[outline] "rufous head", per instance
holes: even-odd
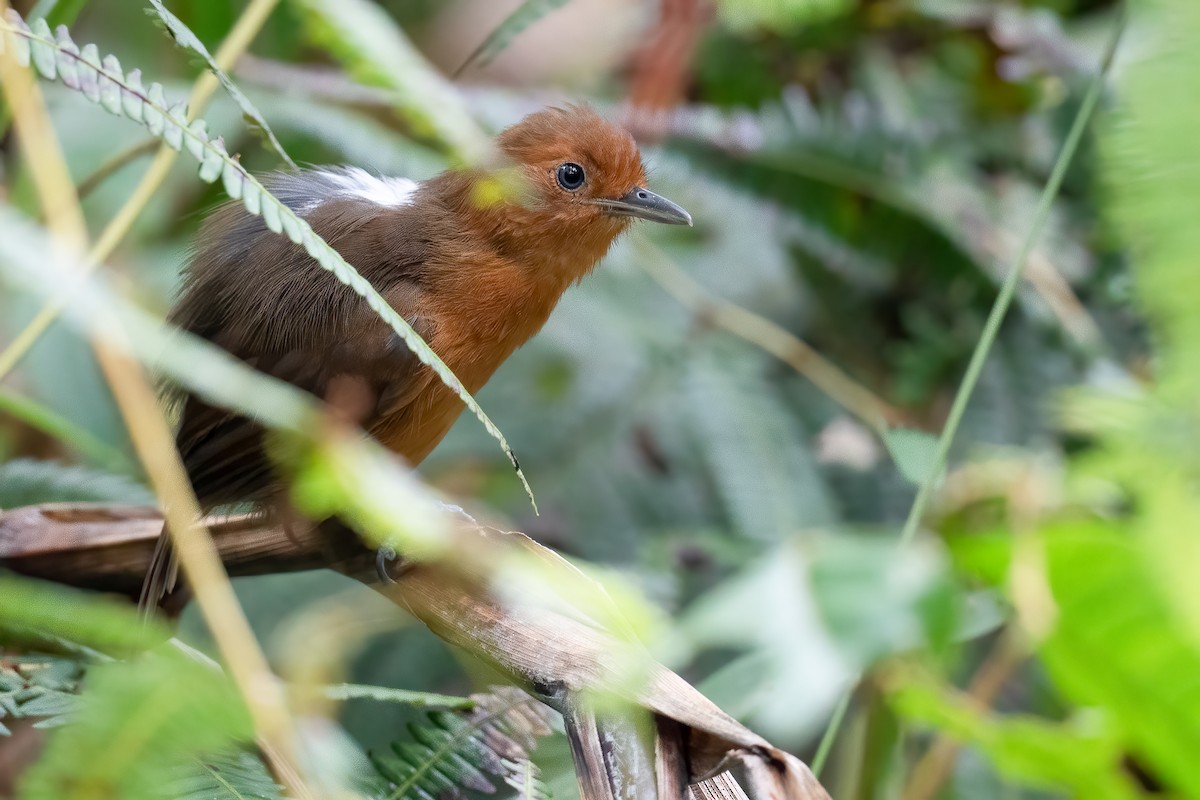
[[[636,143],[626,130],[608,121],[587,107],[569,106],[538,111],[501,133],[496,142],[503,167],[460,175],[468,180],[470,190],[456,206],[470,226],[503,243],[504,252],[518,255],[530,264],[545,264],[554,274],[577,279],[590,270],[635,218],[676,225],[692,225],[692,218],[683,208],[646,188],[646,174]],[[497,195],[494,189],[498,183],[506,188]]]
[[[565,108],[550,108],[529,116],[499,135],[497,143],[503,154],[521,167],[523,175],[534,196],[529,205],[560,218],[562,222],[601,222],[623,227],[636,218],[669,224],[692,225],[692,219],[684,209],[646,189],[646,174],[637,145],[628,131],[606,120],[588,107],[569,106]]]

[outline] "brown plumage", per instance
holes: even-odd
[[[635,217],[679,225],[692,223],[686,211],[645,189],[645,171],[631,135],[584,108],[572,107],[535,113],[497,137],[498,165],[447,172],[423,183],[374,177],[355,169],[326,169],[270,176],[265,185],[351,263],[428,342],[473,394],[481,388],[503,361],[542,327],[565,289],[589,273]],[[350,387],[365,400],[361,422],[367,432],[415,466],[433,450],[462,411],[462,403],[361,300],[286,238],[270,233],[260,219],[233,203],[222,206],[204,223],[171,322],[213,342],[254,367],[324,398]],[[263,449],[263,430],[252,421],[189,397],[184,400],[177,444],[203,508],[238,502],[272,503],[285,487]],[[166,542],[149,573],[142,603],[157,602],[174,581]]]

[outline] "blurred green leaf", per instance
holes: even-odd
[[[17,636],[24,636],[31,632],[57,637],[113,655],[128,655],[138,653],[168,638],[167,632],[155,621],[141,621],[131,605],[58,585],[12,576],[0,576],[0,639],[4,638],[7,632]]]
[[[489,141],[474,121],[454,87],[433,69],[382,7],[365,0],[293,0],[305,19],[308,35],[342,62],[350,74],[363,83],[396,90],[398,110],[418,135],[432,139],[445,148],[456,162],[471,164],[480,162],[490,150]]]
[[[218,754],[195,760],[178,770],[168,782],[167,795],[174,800],[282,800],[285,796],[282,788],[275,781],[260,758],[245,752],[236,751]]]
[[[1049,671],[1068,696],[1081,705],[1097,705],[1107,709],[1135,752],[1185,794],[1200,796],[1200,776],[1194,768],[1194,754],[1200,746],[1200,648],[1163,599],[1154,575],[1148,570],[1134,542],[1107,524],[1079,522],[1051,526],[1044,530],[1048,576],[1058,613],[1053,631],[1040,648]]]
[[[147,487],[122,474],[116,474],[81,466],[70,466],[55,462],[26,459],[16,459],[0,465],[0,509],[55,502],[111,502],[148,505],[154,504],[154,495]]]
[[[943,734],[981,749],[1002,773],[1028,786],[1049,790],[1066,790],[1076,797],[1103,800],[1129,800],[1142,797],[1123,767],[1120,739],[1103,713],[1082,713],[1074,720],[1058,724],[1023,715],[1004,716],[982,712],[967,700],[921,680],[911,680],[891,694],[891,701],[902,716],[934,726]]]
[[[752,30],[760,27],[776,31],[788,31],[847,12],[855,6],[852,0],[720,0],[718,7],[723,21],[734,30]]]
[[[252,725],[235,689],[220,671],[168,648],[129,662],[94,665],[89,671],[87,685],[70,724],[54,731],[42,756],[22,779],[22,796],[35,800],[81,800],[98,797],[120,797],[124,800],[161,799],[163,790],[196,755],[226,749],[232,744],[253,741]]]
[[[840,689],[882,656],[924,646],[941,647],[954,632],[955,600],[936,552],[917,546],[898,551],[890,538],[862,539],[846,534],[792,541],[698,600],[682,619],[682,630],[696,648],[737,648],[762,655],[753,668],[766,669],[761,680],[763,704],[750,715],[754,722],[770,735],[792,742],[814,732],[815,725],[823,720]]]
[[[27,398],[0,388],[0,411],[56,439],[97,465],[127,471],[132,470],[132,464],[126,455],[55,412]],[[7,505],[0,499],[0,507]]]
[[[929,480],[936,461],[938,441],[936,437],[924,431],[904,428],[893,428],[887,430],[882,437],[901,475],[913,485],[918,486]],[[945,471],[944,466],[940,475],[932,479],[935,484],[940,483],[944,478]]]
[[[342,701],[357,699],[362,699],[401,704],[424,708],[469,709],[475,704],[471,698],[442,695],[425,692],[418,692],[379,686],[344,684],[326,686],[323,693],[330,699]]]

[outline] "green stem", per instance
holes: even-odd
[[[1127,21],[1127,7],[1123,4],[1102,59],[1099,71],[1093,78],[1040,197],[1034,221],[997,297],[959,389],[939,440],[933,464],[914,501],[899,540],[901,548],[910,543],[924,514],[938,478],[945,466],[948,453],[988,355],[1008,310],[1033,248],[1041,234],[1064,178],[1101,95]],[[841,699],[821,742],[811,768],[814,774],[818,776],[842,724],[852,691],[850,688]]]
[[[97,438],[91,433],[65,418],[29,399],[0,388],[0,411],[62,442],[95,465],[129,474],[135,473],[136,469],[125,454],[118,449]]]
[[[1044,228],[1061,185],[1100,97],[1127,20],[1127,10],[1123,5],[1104,55],[1100,70],[1093,79],[1085,96],[1039,200],[1033,223],[995,301],[954,401],[944,428],[928,476],[919,489],[900,536],[901,546],[911,542],[924,515],[938,478],[945,467],[948,455],[966,408],[1016,291],[1032,251]]]
[[[834,710],[828,727],[820,742],[816,753],[811,763],[810,768],[814,776],[819,779],[832,748],[833,743],[846,715],[855,688],[851,686],[845,690]]]

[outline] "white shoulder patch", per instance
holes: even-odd
[[[354,197],[364,199],[379,205],[395,207],[409,204],[418,187],[417,182],[407,178],[376,176],[359,167],[345,167],[334,170],[321,170],[316,175],[330,188],[334,196]]]

